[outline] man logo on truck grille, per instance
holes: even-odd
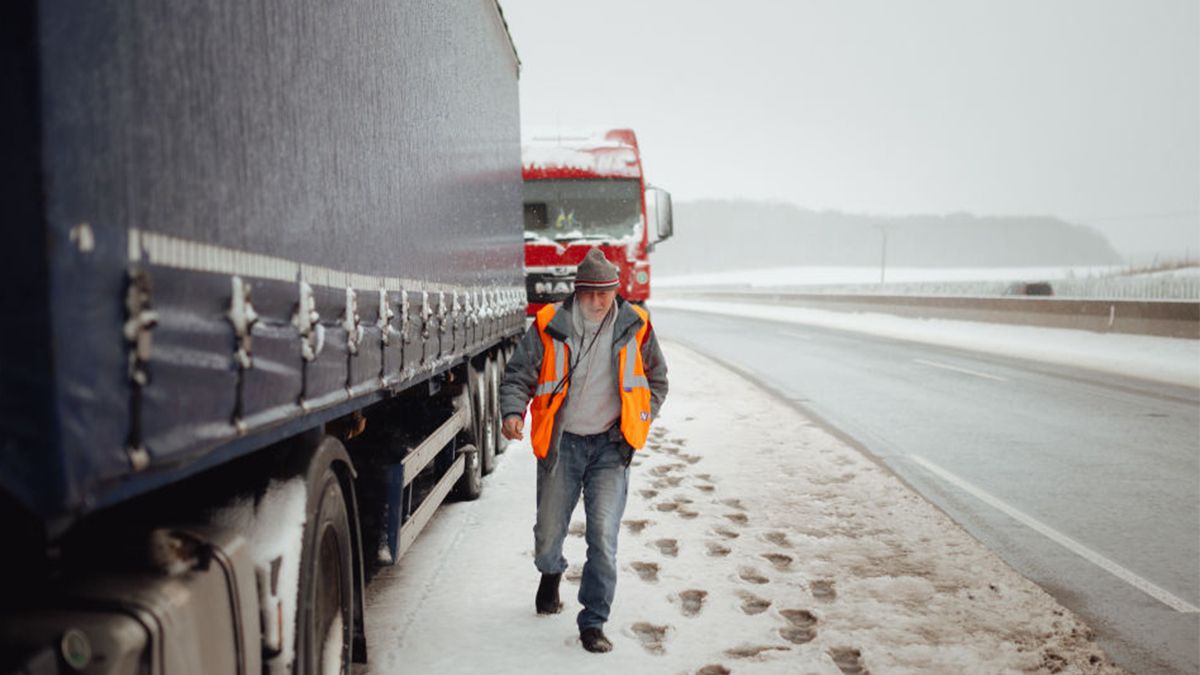
[[[573,283],[568,281],[544,281],[542,282],[535,282],[534,287],[534,293],[541,295],[568,295],[573,292]]]

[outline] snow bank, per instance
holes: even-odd
[[[481,501],[445,507],[401,565],[378,576],[369,591],[367,625],[372,657],[370,672],[505,673],[810,673],[869,672],[884,673],[1120,672],[1094,643],[1088,627],[880,467],[741,378],[672,342],[664,343],[673,389],[648,443],[636,458],[618,553],[620,574],[613,614],[605,630],[616,644],[613,653],[593,656],[580,648],[574,622],[578,578],[584,557],[582,510],[578,508],[565,551],[571,564],[563,585],[564,613],[550,617],[537,617],[532,603],[538,576],[531,559],[535,464],[527,442],[514,443],[486,485]]]
[[[1094,333],[1086,331],[937,319],[914,319],[869,312],[853,313],[783,306],[679,300],[654,300],[653,308],[678,309],[825,327],[970,350],[1075,367],[1184,386],[1200,387],[1200,341],[1166,337]]]

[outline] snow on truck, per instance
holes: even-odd
[[[6,218],[0,257],[0,517],[4,529],[0,594],[0,673],[88,673],[156,675],[247,673],[344,673],[368,655],[362,618],[364,586],[375,569],[398,560],[447,495],[476,498],[501,446],[496,389],[503,362],[524,321],[517,55],[496,2],[345,4],[305,1],[266,5],[233,0],[193,3],[18,1],[3,5],[3,107],[8,150],[1,187]]]
[[[561,301],[572,292],[576,268],[591,247],[598,246],[620,270],[619,295],[641,305],[650,297],[650,255],[655,244],[672,236],[671,196],[663,189],[646,186],[636,136],[631,129],[614,129],[598,135],[535,137],[524,144],[522,151],[524,187],[524,208],[527,314],[531,316],[546,304]],[[654,223],[656,237],[652,240],[648,223]]]

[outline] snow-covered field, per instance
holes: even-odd
[[[1200,387],[1200,340],[1119,334],[1104,334],[1075,330],[939,319],[916,319],[869,312],[842,312],[775,305],[667,299],[653,300],[652,308],[678,309],[825,327],[938,345],[959,348],[1087,369],[1185,386]]]
[[[745,285],[766,287],[838,284],[879,284],[881,269],[877,266],[801,266],[728,271],[700,274],[655,277],[654,284],[659,288],[679,288],[714,285]],[[999,281],[1005,282],[1051,280],[1111,274],[1118,272],[1121,268],[1108,266],[1087,267],[952,268],[920,268],[890,267],[885,270],[885,281],[890,283],[929,282]]]
[[[825,267],[805,266],[731,271],[675,276],[658,276],[654,281],[656,289],[667,291],[684,291],[705,288],[783,288],[813,292],[892,294],[992,296],[1005,294],[1013,282],[1050,282],[1056,296],[1078,298],[1200,299],[1200,267],[1196,266],[1151,273],[1132,274],[1122,267],[923,268],[887,268],[882,283],[879,267]]]
[[[367,598],[371,672],[512,673],[909,673],[1118,672],[1092,640],[1090,629],[883,469],[751,383],[673,342],[664,343],[671,374],[671,393],[646,448],[637,455],[619,551],[621,574],[608,631],[616,650],[606,655],[586,654],[579,645],[574,622],[575,593],[584,552],[581,509],[568,539],[569,568],[563,591],[567,608],[560,616],[538,617],[532,605],[538,576],[531,560],[535,464],[527,442],[512,444],[477,502],[446,506],[399,565],[380,574]]]

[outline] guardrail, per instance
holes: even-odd
[[[1118,300],[1067,299],[1051,297],[978,297],[805,293],[792,291],[731,289],[721,290],[708,288],[701,290],[670,289],[656,291],[656,297],[664,299],[684,299],[790,305],[845,312],[877,312],[912,318],[961,320],[1086,330],[1105,333],[1122,333],[1200,339],[1200,301]]]

